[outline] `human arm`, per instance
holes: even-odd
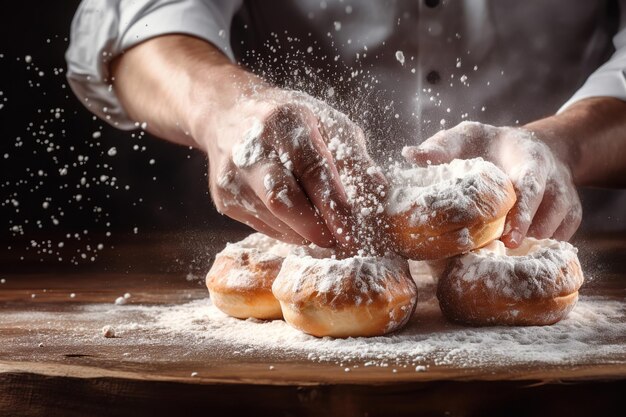
[[[472,127],[470,135],[457,127],[446,133],[439,133],[423,143],[420,148],[407,148],[406,155],[417,162],[458,157],[462,155],[481,156],[491,160],[508,173],[516,186],[518,202],[509,215],[503,241],[514,248],[528,232],[532,236],[568,239],[578,227],[582,213],[575,186],[599,186],[606,187],[625,186],[626,154],[626,1],[620,0],[621,27],[613,39],[615,51],[611,58],[593,73],[556,114],[527,124],[522,128],[496,128],[492,126]]]
[[[517,247],[526,235],[541,238],[553,237],[562,240],[568,240],[578,228],[582,217],[582,209],[575,186],[626,187],[626,103],[618,99],[605,97],[582,99],[560,113],[528,124],[521,128],[497,127],[476,123],[463,123],[449,130],[440,132],[417,147],[406,147],[403,154],[410,160],[417,163],[443,163],[455,158],[482,157],[493,162],[506,172],[512,180],[517,196],[517,201],[513,209],[509,212],[502,240],[510,247]]]
[[[84,1],[74,23],[72,45],[68,51],[69,79],[73,89],[92,111],[116,126],[126,128],[142,125],[153,134],[174,142],[203,150],[209,157],[209,182],[214,202],[220,211],[274,237],[301,244],[304,239],[325,246],[348,244],[349,232],[354,229],[344,191],[336,171],[346,167],[346,161],[335,163],[327,146],[330,139],[338,137],[354,149],[350,168],[367,170],[372,164],[365,149],[363,132],[344,115],[305,95],[277,89],[231,62],[227,43],[222,38],[228,38],[228,27],[224,36],[217,36],[220,25],[229,23],[228,16],[232,9],[230,2],[203,0],[146,0],[139,2],[114,1],[116,8],[100,0]],[[174,26],[160,33],[154,24],[146,25],[149,35],[141,31],[147,20],[158,24],[161,19],[149,17],[160,13],[166,17],[181,6],[187,6],[174,21],[183,22],[180,35]],[[99,18],[109,25],[103,30],[88,23],[95,13],[104,13]],[[132,33],[141,34],[140,42],[124,41]],[[98,53],[85,59],[81,51],[90,50],[92,45]],[[197,19],[212,20],[214,24],[196,25]],[[333,127],[325,126],[326,119],[334,120]],[[379,175],[370,175],[374,181],[382,181]],[[141,3],[145,8],[135,8],[136,3]],[[81,37],[81,30],[90,32]]]
[[[574,183],[578,186],[619,187],[626,187],[626,102],[610,97],[595,97],[581,100],[573,104],[561,113],[528,124],[524,127],[531,131],[548,144],[557,157],[565,162],[571,171]]]

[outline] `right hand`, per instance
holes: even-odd
[[[359,244],[350,235],[356,231],[352,214],[361,207],[367,210],[376,203],[383,191],[384,179],[367,154],[363,132],[345,115],[305,94],[276,89],[244,69],[230,62],[227,57],[210,43],[190,36],[171,34],[157,37],[141,43],[115,58],[111,65],[116,93],[131,120],[146,122],[150,133],[176,143],[203,149],[209,157],[209,183],[212,196],[219,211],[268,235],[292,243],[312,242],[327,247],[336,245],[349,250]],[[347,182],[352,208],[338,174],[344,179],[359,176],[358,181]]]
[[[301,244],[312,242],[323,247],[349,247],[355,245],[354,236],[355,226],[351,206],[339,176],[339,172],[362,176],[370,189],[384,190],[385,179],[367,154],[363,131],[345,115],[304,94],[267,87],[262,87],[238,101],[217,118],[217,126],[204,141],[209,160],[209,182],[211,194],[218,211],[272,237],[291,243]],[[340,156],[337,150],[337,140],[344,145]]]

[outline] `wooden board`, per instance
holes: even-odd
[[[193,305],[200,309],[207,294],[201,282],[180,272],[166,273],[72,272],[50,273],[6,274],[0,292],[0,411],[17,410],[16,405],[29,401],[32,406],[19,410],[22,415],[104,415],[115,409],[115,415],[129,415],[128,404],[140,404],[154,416],[175,406],[183,410],[192,403],[198,413],[204,407],[213,407],[214,412],[232,410],[246,414],[251,410],[278,411],[284,403],[303,414],[323,410],[332,415],[385,415],[386,408],[379,401],[393,399],[399,408],[397,415],[409,415],[417,410],[435,410],[448,404],[453,411],[470,410],[502,410],[504,398],[537,416],[551,407],[534,408],[523,402],[532,392],[546,404],[564,402],[552,395],[569,396],[568,406],[576,405],[573,416],[587,410],[585,401],[570,400],[581,387],[605,403],[594,406],[606,416],[619,409],[617,399],[626,379],[626,334],[603,334],[598,336],[596,348],[572,360],[560,362],[535,360],[524,362],[454,360],[454,351],[424,354],[417,362],[410,358],[388,356],[369,363],[358,356],[311,358],[310,352],[289,350],[286,355],[283,347],[253,346],[249,352],[230,338],[214,338],[198,343],[185,335],[184,329],[152,331],[148,322],[154,318],[145,312],[161,312],[177,306]],[[590,257],[583,256],[583,264],[592,265],[599,259],[606,261],[601,268],[593,268],[593,278],[582,293],[596,303],[623,303],[626,296],[626,239],[595,238],[580,242]],[[422,337],[442,329],[431,323],[442,323],[442,318],[420,309],[412,329],[421,327]],[[108,324],[123,330],[117,338],[102,338],[101,328]],[[127,306],[115,306],[113,300],[127,292],[132,295]],[[497,392],[500,397],[492,409],[484,404],[488,394]],[[423,287],[419,302],[432,298],[433,288]],[[146,253],[168,252],[167,245],[145,248]],[[64,392],[63,387],[80,392],[79,398]],[[622,326],[626,320],[623,315],[612,319]],[[254,400],[239,402],[237,397],[245,395]],[[415,362],[427,369],[416,373]],[[449,333],[458,329],[444,325],[444,330]],[[72,405],[73,410],[66,409],[59,401]],[[91,397],[90,406],[81,401]],[[213,252],[222,245],[217,240]],[[453,360],[441,361],[452,354]],[[454,401],[447,397],[456,392]],[[343,399],[337,404],[337,394]]]

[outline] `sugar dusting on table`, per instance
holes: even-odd
[[[420,372],[429,372],[439,367],[472,370],[479,372],[511,369],[511,365],[551,366],[581,366],[589,363],[626,364],[626,303],[618,299],[584,294],[568,318],[553,326],[535,327],[495,327],[473,328],[449,323],[442,316],[434,292],[434,280],[425,274],[417,283],[420,293],[416,312],[406,327],[400,331],[384,337],[339,339],[325,338],[319,339],[302,333],[281,321],[240,320],[226,316],[213,306],[207,297],[181,304],[144,306],[135,304],[117,305],[110,303],[77,305],[60,321],[53,318],[56,313],[47,310],[7,313],[0,320],[13,326],[28,327],[37,322],[45,323],[45,328],[34,334],[30,332],[16,342],[23,346],[24,358],[32,358],[32,348],[40,344],[47,346],[63,346],[67,349],[88,346],[114,345],[119,347],[125,361],[149,363],[155,362],[154,349],[164,350],[176,355],[225,361],[238,357],[250,363],[269,364],[292,361],[330,364],[343,367],[369,366],[410,369]],[[101,337],[104,325],[115,329],[115,338]],[[20,358],[13,352],[13,360]],[[412,265],[412,271],[419,269]]]
[[[227,316],[215,308],[208,299],[171,306],[123,306],[127,316],[133,309],[143,317],[140,322],[129,323],[118,310],[111,315],[124,322],[117,323],[111,319],[120,338],[134,338],[147,333],[151,343],[174,343],[184,345],[190,350],[209,349],[228,346],[229,354],[251,355],[269,359],[294,357],[304,357],[311,361],[337,363],[360,363],[365,366],[410,366],[423,371],[423,366],[453,366],[462,368],[499,367],[522,363],[569,364],[582,363],[589,355],[612,362],[626,361],[624,354],[626,339],[625,303],[601,297],[583,295],[569,317],[556,325],[539,327],[494,327],[476,328],[464,327],[447,322],[441,315],[436,298],[421,299],[414,317],[402,331],[384,337],[339,339],[325,338],[319,339],[302,333],[290,327],[283,321],[238,320]]]

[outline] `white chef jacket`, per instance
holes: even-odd
[[[134,45],[156,36],[171,33],[189,34],[209,41],[234,60],[241,60],[253,50],[256,56],[267,56],[265,68],[271,66],[276,44],[284,46],[296,38],[300,38],[301,66],[316,66],[323,55],[353,71],[365,70],[369,74],[360,81],[376,90],[374,107],[379,108],[382,101],[400,124],[407,125],[398,141],[416,143],[443,127],[450,127],[463,120],[475,120],[500,125],[523,123],[551,114],[583,98],[605,96],[626,100],[626,1],[516,0],[274,0],[270,1],[212,0],[83,0],[73,20],[70,45],[67,52],[68,78],[72,89],[91,111],[119,128],[130,129],[137,125],[125,113],[110,85],[108,65],[111,59]],[[237,11],[242,16],[232,21]]]
[[[312,92],[327,98],[350,80],[355,88],[347,92],[359,106],[349,105],[344,110],[364,124],[377,121],[365,131],[374,137],[374,152],[421,142],[439,129],[451,127],[463,120],[474,120],[497,125],[522,124],[552,114],[584,98],[603,96],[626,100],[626,0],[272,0],[83,0],[73,20],[70,45],[66,55],[68,66],[67,76],[73,91],[92,112],[118,128],[131,129],[137,125],[125,112],[111,87],[108,65],[112,58],[142,41],[164,34],[188,34],[211,42],[230,58],[262,74],[270,74],[275,70],[297,79],[304,72],[316,74],[317,82]],[[626,202],[626,192],[617,196],[621,203],[605,203],[613,206],[613,218],[621,216]],[[592,223],[606,224],[607,213],[595,210],[586,214],[586,221],[593,215],[601,216]],[[345,70],[314,72],[305,68],[322,68],[331,64]],[[304,89],[312,83],[302,83]]]

